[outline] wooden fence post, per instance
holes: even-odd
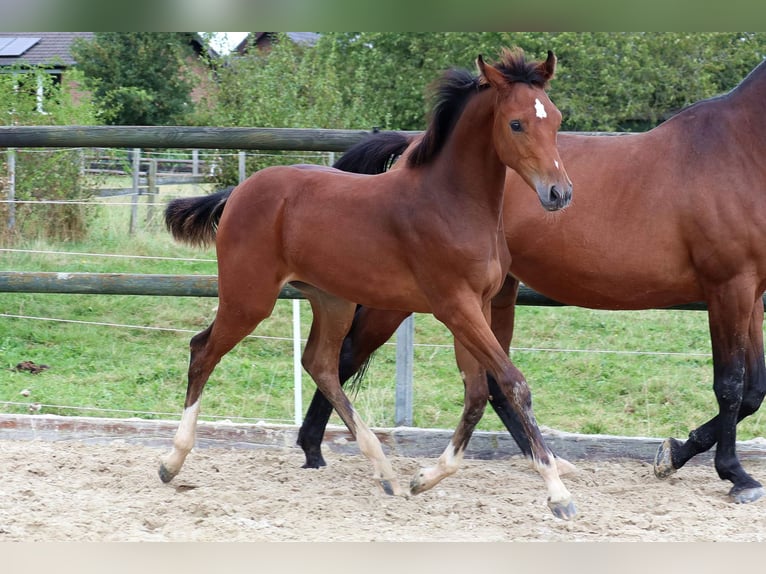
[[[16,209],[15,198],[16,154],[15,149],[9,148],[8,151],[8,192],[7,197],[9,201],[8,206],[8,219],[7,228],[11,230],[15,229],[15,215]]]
[[[147,227],[154,226],[155,206],[159,192],[159,188],[157,184],[158,159],[154,158],[149,161],[149,168],[147,176],[147,210],[146,221]]]
[[[140,191],[139,187],[140,169],[140,148],[133,148],[132,167],[132,181],[133,193],[131,201],[132,205],[129,226],[129,235],[134,236],[138,213],[138,202]]]

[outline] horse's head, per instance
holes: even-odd
[[[537,63],[525,61],[522,51],[504,50],[501,62],[489,66],[480,55],[477,62],[482,82],[489,84],[497,94],[495,110],[494,133],[495,147],[502,162],[514,170],[536,191],[545,210],[553,211],[566,207],[571,200],[572,186],[556,147],[556,138],[561,122],[561,113],[551,101],[545,90],[555,71],[556,57],[549,50],[547,61]]]

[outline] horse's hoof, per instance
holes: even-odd
[[[659,479],[666,479],[678,470],[673,466],[672,455],[672,451],[674,446],[679,444],[677,440],[672,438],[668,438],[660,445],[654,459],[654,474]]]
[[[310,451],[305,451],[305,462],[301,468],[318,468],[326,466],[326,463],[321,453],[322,452]]]
[[[754,502],[759,499],[764,495],[764,489],[760,486],[754,487],[738,488],[735,486],[729,491],[729,495],[735,504],[745,504]]]
[[[161,464],[158,473],[160,478],[163,483],[167,483],[171,481],[177,474],[177,472],[174,473],[169,471],[164,464]]]
[[[572,519],[576,516],[577,512],[575,505],[571,500],[565,503],[559,502],[554,503],[549,500],[548,505],[555,517],[564,520],[568,520]]]
[[[309,460],[308,458],[301,468],[306,469],[312,468],[317,469],[326,466],[326,463],[321,456],[318,460],[316,459]]]

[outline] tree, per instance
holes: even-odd
[[[549,93],[563,115],[563,131],[632,131],[649,129],[695,101],[729,91],[766,56],[766,33],[609,32],[385,33],[357,33],[323,33],[312,48],[297,47],[283,36],[269,55],[254,54],[230,59],[218,72],[220,94],[208,103],[206,115],[195,119],[202,124],[278,127],[302,127],[421,130],[426,126],[428,106],[427,89],[447,67],[473,68],[478,53],[492,60],[503,46],[521,46],[531,58],[544,59],[550,48],[558,57],[557,73]]]
[[[186,62],[188,33],[128,32],[97,32],[92,40],[78,39],[73,46],[72,51],[78,67],[84,74],[87,88],[92,91],[94,101],[104,122],[115,125],[171,125],[182,122],[184,116],[191,111],[191,97],[192,85]]]

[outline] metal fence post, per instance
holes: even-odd
[[[397,329],[396,350],[396,379],[395,402],[395,426],[412,426],[413,422],[413,373],[414,351],[414,314],[408,317]]]

